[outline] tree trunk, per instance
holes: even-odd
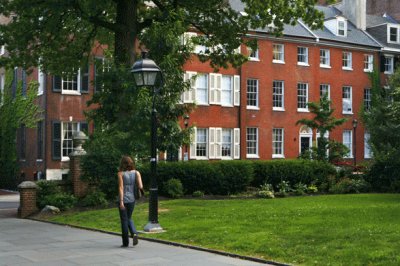
[[[137,35],[137,1],[127,0],[122,0],[118,2],[116,10],[117,11],[116,18],[116,24],[118,25],[118,29],[115,33],[114,47],[115,61],[116,65],[124,65],[128,67],[132,65],[135,60],[135,42]]]

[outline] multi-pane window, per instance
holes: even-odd
[[[43,158],[43,149],[44,129],[43,125],[44,123],[43,121],[39,121],[37,124],[37,160],[42,160]]]
[[[207,133],[207,129],[202,128],[198,128],[196,134],[197,137],[196,142],[196,156],[199,157],[206,157],[207,155],[207,142],[208,138]]]
[[[208,104],[208,75],[206,74],[202,74],[198,73],[196,77],[196,103],[199,104]]]
[[[221,147],[222,145],[222,149],[221,153],[222,157],[232,157],[232,130],[230,129],[222,129],[222,142]]]
[[[46,78],[45,74],[39,66],[38,68],[38,84],[39,82],[38,91],[38,95],[42,95],[44,91],[45,83],[45,76]]]
[[[338,20],[338,35],[341,36],[346,36],[346,21],[342,20]]]
[[[352,53],[350,52],[343,52],[342,57],[342,68],[345,69],[352,69]]]
[[[221,105],[229,106],[233,105],[233,76],[224,75],[222,76],[221,93]]]
[[[326,97],[328,99],[330,99],[330,85],[328,84],[320,84],[320,99],[323,99],[321,98]]]
[[[365,111],[369,111],[371,110],[371,106],[372,98],[371,89],[369,88],[365,88],[364,91],[364,109]]]
[[[284,156],[284,129],[282,128],[274,128],[272,134],[272,156],[273,158],[282,157]]]
[[[105,58],[101,57],[97,57],[95,58],[94,67],[94,88],[95,92],[100,91],[104,88],[105,84],[104,80],[105,74],[111,70],[111,66],[110,61]]]
[[[284,61],[284,45],[282,44],[273,44],[273,62],[278,62],[283,63]]]
[[[247,157],[254,157],[258,156],[258,128],[247,128],[246,136],[247,152]]]
[[[364,57],[364,71],[367,72],[372,72],[373,70],[373,55],[369,54],[365,54]]]
[[[394,70],[394,57],[389,55],[385,55],[384,58],[384,73],[387,74],[392,74]]]
[[[330,50],[326,49],[320,49],[320,66],[323,67],[329,67],[330,65]]]
[[[344,86],[342,89],[342,103],[343,113],[352,113],[352,87],[348,86]]]
[[[372,151],[369,143],[370,139],[370,134],[367,132],[365,132],[364,135],[364,158],[368,159],[371,158],[372,158]]]
[[[297,105],[298,111],[303,111],[308,110],[307,106],[308,100],[308,83],[298,83],[297,88]]]
[[[73,150],[73,134],[77,132],[78,130],[78,123],[74,122],[64,122],[62,125],[62,140],[63,138],[62,145],[62,156],[64,157],[68,157],[68,156]]]
[[[399,37],[399,30],[400,28],[398,27],[389,27],[389,37],[388,41],[391,42],[396,42],[396,43],[400,42]]]
[[[254,50],[253,50],[249,48],[250,53],[249,58],[251,60],[259,60],[259,50],[258,48]]]
[[[66,74],[61,77],[62,76],[53,76],[53,91],[58,92],[66,93],[67,94],[71,94],[88,93],[89,87],[89,67],[87,66],[78,71],[77,74]]]
[[[346,156],[347,158],[351,158],[353,157],[353,153],[352,149],[353,145],[352,138],[352,130],[344,130],[343,133],[343,143],[349,150],[348,154]]]
[[[273,109],[276,110],[283,110],[284,108],[284,81],[273,81]]]
[[[247,82],[247,107],[254,108],[258,107],[258,80],[256,79],[248,79]]]
[[[306,47],[297,47],[297,52],[298,64],[304,65],[308,65],[308,48]]]

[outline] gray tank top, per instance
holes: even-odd
[[[135,201],[134,192],[134,186],[136,185],[135,181],[136,177],[136,171],[130,172],[132,171],[127,171],[123,172],[123,186],[124,190],[123,201],[125,203],[131,203]]]

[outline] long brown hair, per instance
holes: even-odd
[[[126,155],[122,157],[120,162],[119,171],[130,171],[135,169],[135,165],[134,162],[130,156],[126,156]]]

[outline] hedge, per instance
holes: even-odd
[[[265,183],[270,183],[275,187],[283,180],[289,182],[292,186],[297,183],[320,185],[328,180],[328,176],[336,174],[335,170],[333,166],[329,164],[316,161],[296,160],[256,161],[238,161],[200,161],[178,162],[160,162],[157,166],[157,176],[159,191],[163,191],[163,186],[168,180],[173,178],[178,179],[182,182],[185,194],[191,194],[196,191],[201,191],[206,194],[221,195],[226,195],[238,193],[245,191],[247,187],[252,186],[258,187]],[[147,164],[142,166],[139,170],[142,175],[143,181],[148,187],[150,174],[150,166]]]

